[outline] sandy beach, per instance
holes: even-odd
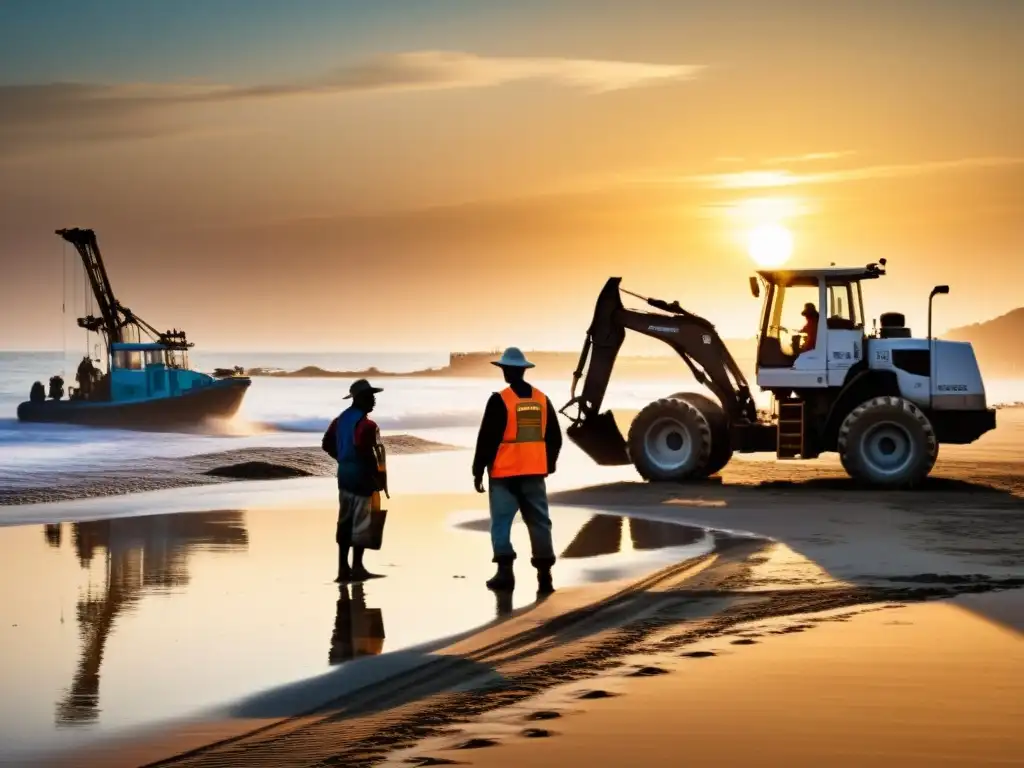
[[[631,479],[628,469],[598,470],[571,447],[551,484],[558,562],[555,595],[537,603],[526,558],[519,561],[520,584],[510,602],[497,600],[481,584],[489,573],[484,496],[457,492],[468,455],[458,449],[396,457],[388,544],[369,560],[385,577],[343,595],[329,582],[333,559],[330,477],[229,484],[245,511],[204,524],[245,540],[218,544],[208,531],[183,534],[199,540],[189,548],[191,585],[173,587],[177,567],[164,566],[166,586],[143,578],[108,641],[102,676],[95,672],[98,721],[124,720],[58,754],[24,753],[17,764],[95,766],[386,765],[472,764],[725,765],[1018,765],[1024,746],[1018,725],[1024,716],[1024,485],[1016,450],[1024,430],[1024,410],[1006,409],[998,430],[973,446],[945,449],[932,479],[921,491],[893,493],[854,490],[831,459],[802,464],[738,458],[716,480],[693,486],[647,485]],[[94,539],[131,524],[127,508],[165,510],[166,523],[207,515],[186,505],[226,488],[204,486],[80,502],[81,514],[96,516]],[[45,564],[2,538],[17,534],[45,545],[40,530],[61,505],[18,506],[22,525],[0,530],[5,558],[22,551],[27,575]],[[48,631],[41,619],[22,629],[25,691],[46,688],[27,668]],[[86,635],[71,641],[63,688],[88,657]],[[52,591],[73,594],[72,567],[49,567]],[[290,489],[290,505],[268,490],[275,485]],[[515,543],[526,552],[525,530],[517,525]],[[127,717],[133,706],[152,717]]]

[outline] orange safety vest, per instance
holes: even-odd
[[[547,397],[534,387],[529,398],[519,398],[510,387],[500,393],[508,414],[504,434],[495,459],[489,471],[491,479],[531,475],[547,476],[548,470],[545,437],[547,422]]]

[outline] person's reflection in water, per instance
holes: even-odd
[[[494,592],[496,600],[496,614],[498,618],[502,618],[511,614],[513,610],[513,595],[512,591],[502,590]]]
[[[43,526],[44,530],[44,538],[49,546],[55,548],[60,548],[62,541],[62,525],[58,523],[59,524],[47,524]]]
[[[328,661],[331,666],[362,656],[379,655],[383,650],[385,635],[381,609],[366,607],[364,586],[359,583],[350,586],[346,584],[339,585],[339,596],[337,601],[335,622],[332,634]]]

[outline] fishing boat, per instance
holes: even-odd
[[[96,306],[96,313],[76,319],[78,326],[102,337],[106,351],[104,372],[94,364],[101,360],[86,355],[79,365],[76,374],[77,387],[69,388],[65,400],[63,376],[56,375],[50,379],[47,390],[40,381],[33,383],[28,401],[19,404],[17,414],[19,421],[63,423],[144,430],[167,429],[195,426],[210,419],[227,419],[237,412],[251,383],[251,378],[238,374],[217,378],[189,368],[188,351],[195,345],[188,341],[185,332],[177,329],[160,332],[119,302],[113,293],[94,230],[73,228],[57,230],[56,234],[75,247],[81,258]]]

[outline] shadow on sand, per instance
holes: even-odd
[[[866,488],[845,477],[815,477],[802,480],[769,480],[754,484],[729,484],[718,478],[689,484],[621,482],[552,494],[551,503],[604,507],[610,513],[638,514],[676,523],[722,529],[754,531],[781,543],[842,582],[868,587],[882,583],[955,586],[962,595],[1024,587],[1024,499],[1002,482],[1002,475],[975,480],[934,476],[913,490],[888,491]],[[965,607],[988,620],[1024,633],[1024,611],[1006,610],[1006,601],[995,602],[971,598],[963,601]],[[855,572],[858,562],[866,566],[873,560],[878,561],[866,571]],[[1021,479],[1012,475],[1013,487],[1020,486]]]

